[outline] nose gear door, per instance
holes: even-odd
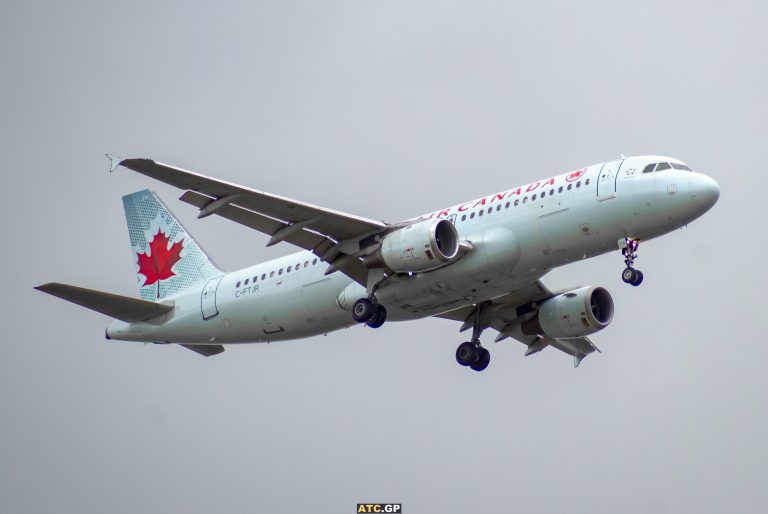
[[[618,175],[624,160],[605,163],[599,173],[597,181],[597,201],[603,201],[616,197],[616,185]]]
[[[203,319],[207,320],[217,315],[219,312],[217,308],[216,299],[217,288],[223,277],[218,277],[209,281],[204,287],[201,296],[201,310]]]

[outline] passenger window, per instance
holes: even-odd
[[[239,280],[236,284],[236,288],[239,288],[241,286],[241,282]]]
[[[558,193],[562,193],[563,191],[563,186],[560,186],[558,190]]]
[[[532,197],[532,201],[535,201],[537,197],[537,196],[535,193]]]
[[[478,213],[478,216],[482,216],[484,214],[484,210],[480,210]]]
[[[551,196],[554,194],[555,190],[553,189],[551,189],[549,193],[550,197]]]
[[[488,209],[488,214],[491,214],[493,210],[492,206],[491,208]]]
[[[295,267],[296,270],[299,270],[301,267],[301,263],[297,263]]]
[[[246,280],[245,278],[244,285],[248,286],[246,285],[248,285],[250,280],[247,278]]]
[[[527,196],[523,198],[523,204],[527,203],[528,199],[528,197]]]
[[[257,281],[258,277],[259,276],[254,276],[252,281],[255,283]]]
[[[292,266],[288,266],[286,272],[286,273],[290,273],[292,269]]]
[[[266,279],[266,273],[264,273],[263,275],[262,273],[261,279],[262,281]]]
[[[688,166],[683,164],[671,163],[671,165],[674,169],[683,170],[692,171]]]
[[[475,213],[473,211],[470,215],[470,219],[473,219],[475,217]]]
[[[283,271],[283,268],[281,268],[280,270],[279,268],[278,275],[282,275]]]
[[[508,209],[510,206],[510,202],[506,202],[505,208]]]
[[[467,216],[466,215],[462,215],[461,220],[462,222],[466,220]]]
[[[312,264],[315,265],[316,265],[317,261],[317,259],[313,259]]]
[[[271,277],[269,278],[273,278],[275,274],[275,272],[273,271],[271,271],[269,276]]]
[[[653,163],[648,165],[644,168],[643,173],[649,173],[654,171],[655,163]]]
[[[518,206],[519,205],[519,201],[521,200],[517,199],[514,202],[514,206]]]
[[[304,268],[307,268],[309,264],[309,261],[305,261],[304,266]]]
[[[541,196],[541,198],[544,198],[546,194],[546,191],[542,191]]]
[[[571,191],[570,190],[572,189],[572,185],[574,184],[568,184],[567,186],[567,190]]]
[[[590,180],[589,178],[585,180],[585,186],[590,184]]]
[[[580,188],[581,184],[581,181],[577,181],[576,186],[578,188]]]
[[[656,169],[657,173],[659,171],[666,170],[671,168],[670,164],[666,162],[662,162],[664,163],[659,163]]]
[[[502,207],[502,206],[503,205],[499,204],[496,209],[498,211],[500,211]]]

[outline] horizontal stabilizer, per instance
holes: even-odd
[[[36,289],[122,321],[130,323],[150,320],[161,316],[172,310],[173,306],[138,299],[59,283],[50,283],[35,287]]]
[[[223,345],[203,345],[181,344],[181,346],[197,353],[206,357],[208,357],[219,354],[225,351]]]

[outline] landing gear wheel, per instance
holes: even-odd
[[[475,343],[471,342],[464,342],[457,348],[456,353],[456,359],[458,363],[463,366],[468,366],[476,361],[479,353],[478,348]]]
[[[382,305],[378,305],[375,313],[366,324],[371,328],[377,328],[381,327],[384,323],[386,319],[387,314],[386,310]]]
[[[638,272],[635,269],[628,267],[622,272],[622,279],[625,283],[630,284],[631,284],[636,280]]]
[[[361,323],[368,322],[377,312],[376,307],[372,301],[365,298],[361,298],[355,302],[352,313],[354,320]]]
[[[482,371],[488,367],[490,360],[490,354],[488,350],[482,347],[478,347],[478,355],[474,362],[471,363],[470,366],[474,371]]]
[[[637,286],[641,284],[643,280],[643,274],[641,271],[634,269],[634,264],[639,246],[639,240],[626,237],[622,240],[619,240],[619,245],[625,260],[626,267],[622,274],[622,279],[625,283]]]

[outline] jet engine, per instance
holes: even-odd
[[[386,267],[395,272],[421,272],[436,269],[449,263],[457,257],[459,252],[459,237],[455,227],[450,221],[444,220],[426,220],[404,227],[384,236],[379,247],[375,252],[364,259],[368,267]]]
[[[609,325],[613,318],[614,306],[612,298],[607,290],[601,287],[587,286],[554,296],[542,303],[536,316],[529,320],[522,323],[521,328],[524,335],[543,335],[555,339],[562,339],[583,337],[599,331]]]

